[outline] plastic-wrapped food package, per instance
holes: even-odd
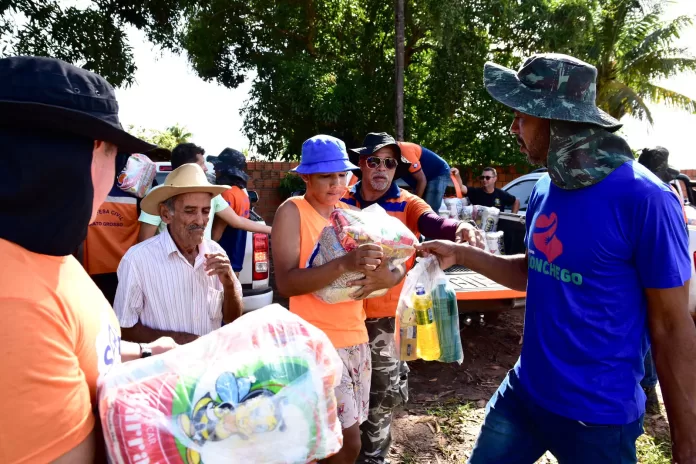
[[[451,218],[459,219],[461,217],[464,205],[464,199],[456,198],[448,198],[444,200],[447,207],[450,213]]]
[[[118,176],[117,183],[118,187],[124,191],[135,195],[139,198],[143,198],[151,186],[156,174],[156,165],[146,155],[140,154],[133,154],[128,159],[125,167]]]
[[[363,244],[377,244],[381,246],[391,268],[406,262],[415,252],[416,237],[400,220],[387,214],[379,205],[375,204],[362,210],[337,209],[330,215],[330,225],[324,228],[310,257],[307,267],[315,267],[341,257]],[[348,282],[362,279],[365,274],[355,272],[344,274],[330,285],[314,293],[316,297],[325,302],[332,304],[352,300],[351,294],[355,293],[358,287],[347,287]],[[369,294],[368,298],[374,298],[386,294],[386,289]]]
[[[418,358],[443,362],[456,362],[461,364],[464,358],[459,325],[459,316],[456,295],[437,259],[433,256],[421,259],[407,275],[399,299],[396,315],[396,327],[393,338],[384,347],[381,354],[405,361],[413,360]]]
[[[483,207],[480,211],[481,222],[480,227],[484,232],[495,232],[497,229],[497,224],[498,224],[500,209],[493,207]]]
[[[334,388],[339,384],[342,373],[342,362],[327,336],[321,331],[279,305],[272,305],[244,315],[236,321],[193,342],[163,354],[119,365],[99,382],[99,409],[110,462],[121,464],[160,463],[164,464],[273,463],[305,463],[335,454],[342,447],[342,431],[338,419]]]
[[[489,232],[485,233],[486,245],[486,250],[493,254],[498,255],[505,255],[504,246],[504,231],[497,231],[495,232]]]
[[[474,219],[474,206],[472,205],[464,205],[462,208],[462,213],[461,211],[460,219],[464,221],[473,221]]]

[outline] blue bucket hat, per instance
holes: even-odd
[[[337,138],[327,135],[317,135],[303,142],[300,164],[291,171],[302,174],[334,173],[360,169],[350,162],[344,142]]]

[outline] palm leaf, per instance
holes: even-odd
[[[680,16],[669,23],[661,26],[646,35],[633,47],[623,49],[627,50],[623,57],[627,61],[634,61],[640,57],[655,51],[669,49],[674,41],[680,38],[680,32],[682,29],[692,25],[692,18],[688,16]],[[643,25],[647,25],[655,19],[651,17],[650,21],[646,21]],[[634,39],[637,39],[638,35],[634,33]],[[657,26],[653,22],[652,27]]]
[[[629,86],[617,80],[613,80],[606,83],[602,91],[598,96],[597,101],[597,105],[609,114],[617,119],[621,119],[624,115],[629,114],[640,120],[645,118],[652,126],[653,122],[651,113],[647,105],[641,96]]]
[[[696,71],[696,58],[684,55],[680,56],[679,53],[687,50],[684,49],[670,49],[652,52],[641,56],[630,62],[622,64],[619,74],[625,76],[633,76],[644,82],[660,77],[667,78],[683,72],[689,72]]]
[[[651,102],[658,103],[662,103],[668,106],[688,111],[692,113],[696,114],[696,101],[680,93],[652,84],[648,84],[645,89],[645,95]]]

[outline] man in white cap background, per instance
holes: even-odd
[[[122,259],[117,272],[119,281],[114,306],[122,328],[123,339],[138,342],[147,342],[162,336],[172,337],[178,343],[187,343],[233,321],[242,314],[242,290],[225,252],[216,242],[204,237],[211,206],[211,199],[231,187],[224,185],[211,185],[199,164],[188,163],[183,165],[170,173],[163,185],[153,188],[142,201],[141,208],[146,213],[160,216],[167,227],[158,235],[132,247]]]
[[[0,167],[0,234],[0,306],[4,314],[0,326],[0,368],[4,373],[0,390],[0,463],[51,462],[55,464],[84,464],[105,461],[102,438],[95,415],[98,378],[120,362],[163,352],[176,346],[171,338],[162,338],[151,344],[140,345],[121,341],[119,324],[108,302],[71,253],[86,239],[88,225],[95,217],[113,184],[116,153],[143,153],[155,147],[128,134],[120,125],[114,90],[101,76],[52,58],[14,57],[0,60],[0,142],[3,148],[3,162]]]
[[[533,464],[548,450],[562,463],[637,463],[636,440],[642,433],[646,397],[639,383],[644,375],[644,356],[651,346],[670,424],[674,462],[695,463],[696,455],[696,330],[688,310],[688,287],[692,272],[681,204],[670,188],[637,161],[625,140],[614,134],[622,124],[596,107],[596,67],[564,54],[540,54],[528,58],[517,72],[488,62],[484,68],[484,83],[491,96],[515,111],[510,130],[531,163],[547,166],[549,175],[541,178],[532,191],[526,216],[525,255],[497,256],[469,247],[446,242],[425,243],[421,248],[438,256],[444,269],[457,262],[510,288],[527,291],[523,348],[519,359],[488,403],[484,422],[469,462]]]

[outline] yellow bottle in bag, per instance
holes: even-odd
[[[417,360],[417,333],[416,316],[414,308],[410,305],[402,313],[400,320],[400,360],[405,361]]]
[[[413,305],[416,313],[417,333],[417,354],[419,358],[430,361],[437,360],[440,358],[440,349],[436,325],[434,320],[432,300],[429,294],[425,292],[424,286],[418,283],[416,287],[416,292],[413,298]]]

